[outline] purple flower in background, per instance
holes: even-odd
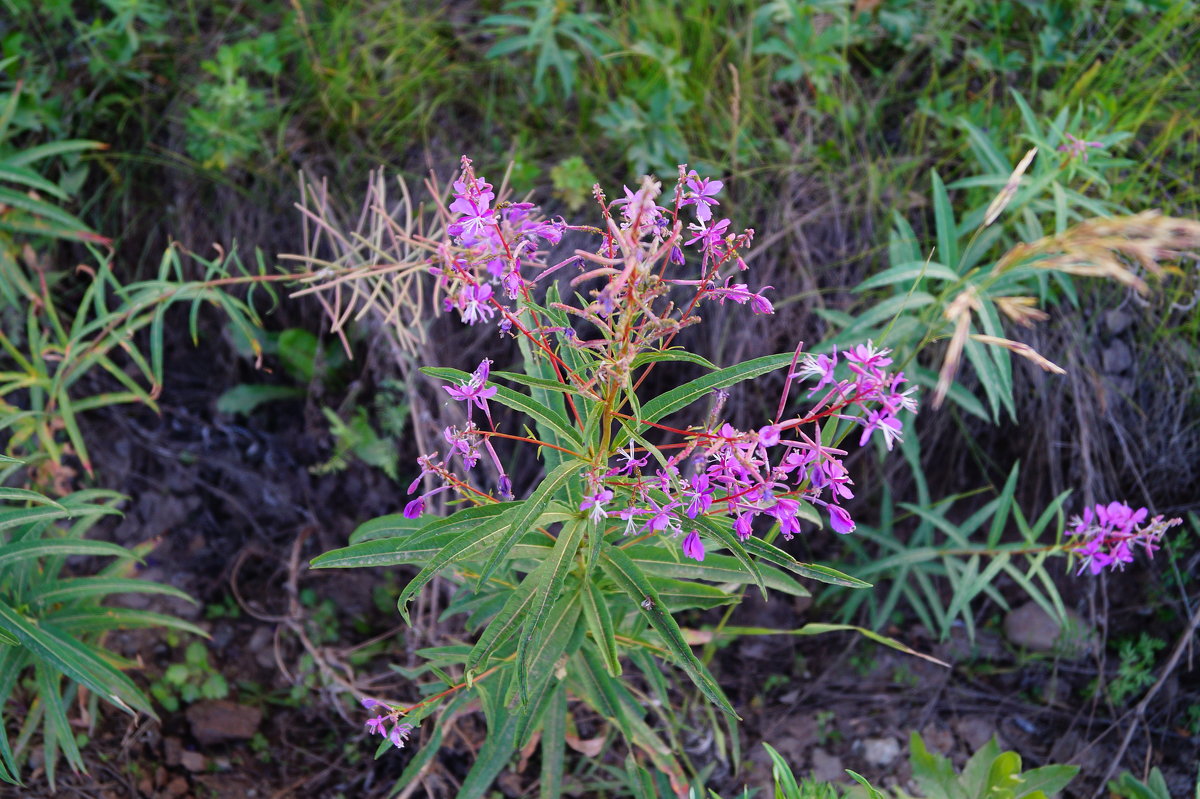
[[[403,516],[408,519],[414,519],[419,518],[424,511],[425,507],[425,500],[424,496],[420,496],[406,504],[403,512]]]
[[[693,530],[684,539],[682,543],[682,550],[684,555],[697,561],[703,561],[705,556],[705,550],[702,542],[698,534]]]
[[[1078,138],[1068,132],[1064,135],[1068,141],[1057,148],[1058,151],[1068,153],[1070,158],[1078,158],[1086,163],[1088,158],[1088,148],[1104,148],[1104,143],[1097,141],[1089,141]]]
[[[1151,557],[1166,530],[1182,522],[1180,518],[1165,520],[1163,516],[1157,516],[1147,522],[1149,511],[1145,507],[1134,509],[1124,503],[1114,501],[1106,505],[1100,504],[1084,509],[1083,513],[1071,520],[1069,533],[1083,540],[1070,550],[1081,559],[1079,574],[1088,571],[1093,575],[1099,574],[1106,568],[1117,570],[1124,568],[1125,564],[1133,562],[1133,548],[1140,544]]]

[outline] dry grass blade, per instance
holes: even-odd
[[[426,229],[425,215],[414,204],[404,181],[397,180],[402,197],[398,203],[389,202],[387,182],[381,171],[372,173],[365,198],[353,228],[338,217],[325,184],[314,185],[301,176],[301,202],[296,205],[306,220],[305,250],[302,254],[283,254],[279,258],[298,262],[302,268],[295,278],[305,286],[292,296],[315,295],[330,319],[332,332],[339,336],[350,353],[344,330],[348,323],[372,314],[389,329],[398,345],[405,351],[413,354],[426,338],[421,321],[426,315],[426,305],[434,288],[427,286],[428,264],[436,249],[432,242],[441,238],[441,229]]]
[[[1005,185],[986,210],[983,227],[988,227],[997,219],[1014,197],[1020,185],[1021,178],[1032,162],[1039,149],[1035,147],[1028,151],[1011,174]]]
[[[961,360],[962,352],[969,335],[971,312],[978,311],[981,307],[974,287],[968,287],[954,298],[944,311],[945,318],[954,324],[954,331],[943,360],[933,400],[933,408],[940,408],[957,372]]]

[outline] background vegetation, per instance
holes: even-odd
[[[770,323],[717,314],[679,343],[721,365],[814,343],[882,335],[899,352],[920,350],[943,305],[899,315],[889,302],[928,287],[878,277],[909,262],[984,259],[1087,219],[1157,209],[1167,216],[1200,219],[1200,6],[1181,0],[1062,2],[1051,0],[844,0],[416,3],[403,0],[228,2],[0,0],[0,429],[12,458],[6,481],[42,495],[12,495],[8,545],[81,508],[68,538],[92,528],[143,557],[154,575],[201,600],[218,650],[221,630],[273,619],[295,664],[281,692],[270,669],[234,668],[239,699],[321,728],[308,742],[373,791],[392,786],[404,768],[432,780],[435,744],[372,766],[344,749],[347,675],[449,640],[437,595],[414,613],[417,633],[375,642],[394,616],[395,575],[355,588],[365,598],[335,608],[314,582],[305,595],[297,563],[344,543],[356,523],[399,510],[438,403],[416,364],[474,367],[484,350],[455,323],[417,319],[424,336],[400,341],[376,320],[347,329],[347,359],[315,295],[288,299],[268,289],[297,263],[283,253],[333,258],[338,246],[294,206],[302,200],[341,230],[353,229],[374,170],[404,178],[418,203],[431,171],[444,186],[463,152],[555,215],[579,212],[597,181],[611,191],[650,170],[669,180],[681,162],[726,181],[725,212],[758,231],[751,264],[776,305]],[[1200,511],[1200,270],[1183,260],[1143,298],[1119,282],[1044,278],[1031,289],[1053,318],[1016,336],[1068,370],[1062,378],[1016,363],[1006,381],[969,368],[941,412],[925,411],[902,458],[858,461],[860,535],[844,539],[814,536],[805,555],[878,583],[872,595],[831,592],[819,597],[825,617],[908,634],[919,623],[931,646],[1000,629],[1004,612],[1029,597],[1080,615],[1101,637],[1082,666],[1049,658],[1005,664],[1032,705],[1055,707],[1054,690],[1076,690],[1101,728],[1137,717],[1145,734],[1119,751],[1196,753],[1200,688],[1169,659],[1195,619],[1198,527],[1185,527],[1144,573],[1084,585],[1060,569],[987,567],[1001,544],[1029,545],[1057,512],[1118,498],[1174,517]],[[98,622],[79,627],[96,669],[73,674],[52,656],[11,668],[1,687],[10,704],[3,768],[54,783],[56,751],[72,766],[93,765],[75,739],[103,735],[99,722],[74,736],[69,707],[118,677],[138,645],[156,653],[145,685],[158,702],[206,682],[210,661],[194,641],[114,640]],[[63,552],[1,578],[6,603],[66,614],[36,598],[82,565]],[[985,209],[1024,152],[1040,147],[1029,181],[991,241],[972,239]],[[575,783],[621,796],[637,773],[580,758]],[[770,706],[808,670],[791,647],[757,697]],[[258,747],[280,785],[297,776],[277,726]],[[738,397],[733,421],[759,418],[779,388],[767,379]],[[728,759],[692,755],[696,772],[732,787]],[[963,657],[966,685],[977,691],[992,665],[976,651]],[[934,383],[941,343],[913,362],[916,379]],[[112,583],[71,599],[89,608],[129,587]],[[1069,135],[1100,144],[1084,159],[1059,150]],[[710,644],[702,658],[718,673],[737,653]],[[138,755],[111,743],[96,750],[136,767]],[[672,696],[701,724],[710,724],[695,698]],[[1106,764],[1079,778],[1089,792],[1104,785]],[[127,706],[151,702],[136,686],[119,684]],[[166,618],[128,616],[113,628],[146,627]],[[770,739],[771,724],[754,723],[747,734]],[[153,556],[133,546],[164,535]],[[94,580],[126,578],[112,566]]]

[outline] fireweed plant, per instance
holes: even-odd
[[[596,186],[599,226],[544,219],[531,203],[501,201],[465,157],[447,212],[446,239],[430,244],[430,264],[448,313],[518,340],[525,372],[497,371],[486,357],[472,373],[425,367],[463,412],[462,421],[443,430],[444,448],[422,455],[404,513],[367,522],[353,535],[351,546],[317,557],[314,567],[421,565],[398,599],[399,612],[409,621],[407,604],[436,574],[453,567],[461,584],[451,608],[469,614],[467,626],[484,628],[475,645],[426,650],[435,682],[426,700],[406,709],[369,698],[369,707],[385,711],[368,722],[385,747],[403,742],[423,716],[453,710],[473,688],[489,721],[489,740],[476,765],[476,781],[485,786],[510,753],[543,727],[543,768],[560,768],[569,696],[609,721],[681,791],[686,781],[669,745],[642,720],[649,706],[637,684],[621,679],[623,656],[639,666],[650,685],[666,689],[658,659],[680,668],[714,705],[736,719],[729,701],[692,650],[671,612],[737,602],[745,585],[807,595],[788,573],[859,588],[867,584],[824,566],[801,563],[771,543],[827,523],[836,533],[851,534],[856,524],[842,504],[855,495],[842,443],[864,446],[874,438],[890,450],[917,403],[903,373],[892,371],[889,351],[866,342],[827,354],[806,356],[801,349],[722,368],[671,344],[707,304],[737,303],[760,315],[774,312],[766,291],[740,282],[754,230],[735,232],[729,219],[716,216],[722,184],[681,167],[672,197],[661,205],[661,184],[650,177],[612,202]],[[723,419],[728,386],[786,368],[775,417],[756,429],[739,430]],[[495,445],[513,441],[538,448],[545,476],[521,501]],[[707,374],[648,400],[637,393],[649,374],[665,361],[703,368]],[[593,246],[550,264],[546,251],[566,234],[594,236]],[[497,403],[528,416],[531,427],[503,429],[492,412]],[[459,508],[446,518],[431,519],[425,507],[439,493],[452,497]],[[697,404],[706,405],[675,426],[662,421]],[[575,301],[561,301],[557,283],[568,277]]]

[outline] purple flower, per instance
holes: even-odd
[[[799,368],[789,377],[799,379],[804,379],[808,377],[819,377],[820,379],[816,386],[809,391],[810,395],[818,391],[825,386],[836,382],[834,371],[838,362],[836,347],[831,355],[806,355],[802,361]]]
[[[708,226],[702,225],[689,225],[689,230],[693,231],[696,235],[684,243],[689,246],[697,242],[701,242],[701,250],[707,255],[718,257],[724,252],[724,242],[722,238],[731,224],[729,219],[723,219]]]
[[[406,504],[403,512],[403,516],[408,519],[414,519],[419,518],[424,511],[425,507],[425,500],[424,496],[420,496]]]
[[[833,505],[829,505],[827,508],[830,514],[830,520],[832,528],[839,534],[847,534],[853,532],[856,526],[854,521],[846,511],[839,506]]]
[[[1065,136],[1068,142],[1060,146],[1056,149],[1061,152],[1067,152],[1070,158],[1079,158],[1086,163],[1088,156],[1088,148],[1104,148],[1104,143],[1097,141],[1087,141],[1076,137],[1070,133],[1066,133]]]
[[[735,533],[740,540],[745,541],[752,535],[752,525],[753,514],[749,513],[740,513],[735,519],[733,527]]]
[[[473,286],[467,286],[461,293],[459,299],[461,305],[460,314],[463,321],[468,324],[473,325],[477,322],[489,319],[495,314],[496,310],[490,303],[495,291],[487,284]]]
[[[614,493],[611,490],[600,488],[592,494],[585,496],[580,505],[580,511],[590,509],[589,517],[593,523],[597,523],[609,515],[604,509],[604,504],[613,498]]]
[[[403,748],[404,744],[414,728],[413,725],[406,723],[400,723],[392,728],[391,732],[387,736],[390,742],[397,748]]]
[[[490,420],[490,410],[487,404],[487,400],[494,396],[499,390],[495,387],[485,387],[490,371],[491,359],[484,359],[477,368],[468,382],[460,386],[443,385],[442,387],[457,401],[464,401],[468,403],[468,419],[470,419],[472,406],[480,408]]]
[[[698,534],[693,530],[684,539],[682,545],[682,550],[684,555],[697,561],[703,561],[705,556],[705,549]]]
[[[696,205],[696,217],[701,222],[706,222],[712,218],[712,206],[720,205],[717,200],[713,199],[723,188],[723,182],[718,180],[702,178],[693,170],[689,174],[685,184],[689,190],[688,195],[680,202],[681,207]]]
[[[899,419],[886,412],[871,411],[864,423],[864,429],[859,442],[859,446],[863,446],[869,439],[874,431],[878,429],[884,436],[886,448],[890,451],[895,441],[901,440],[902,424]]]

